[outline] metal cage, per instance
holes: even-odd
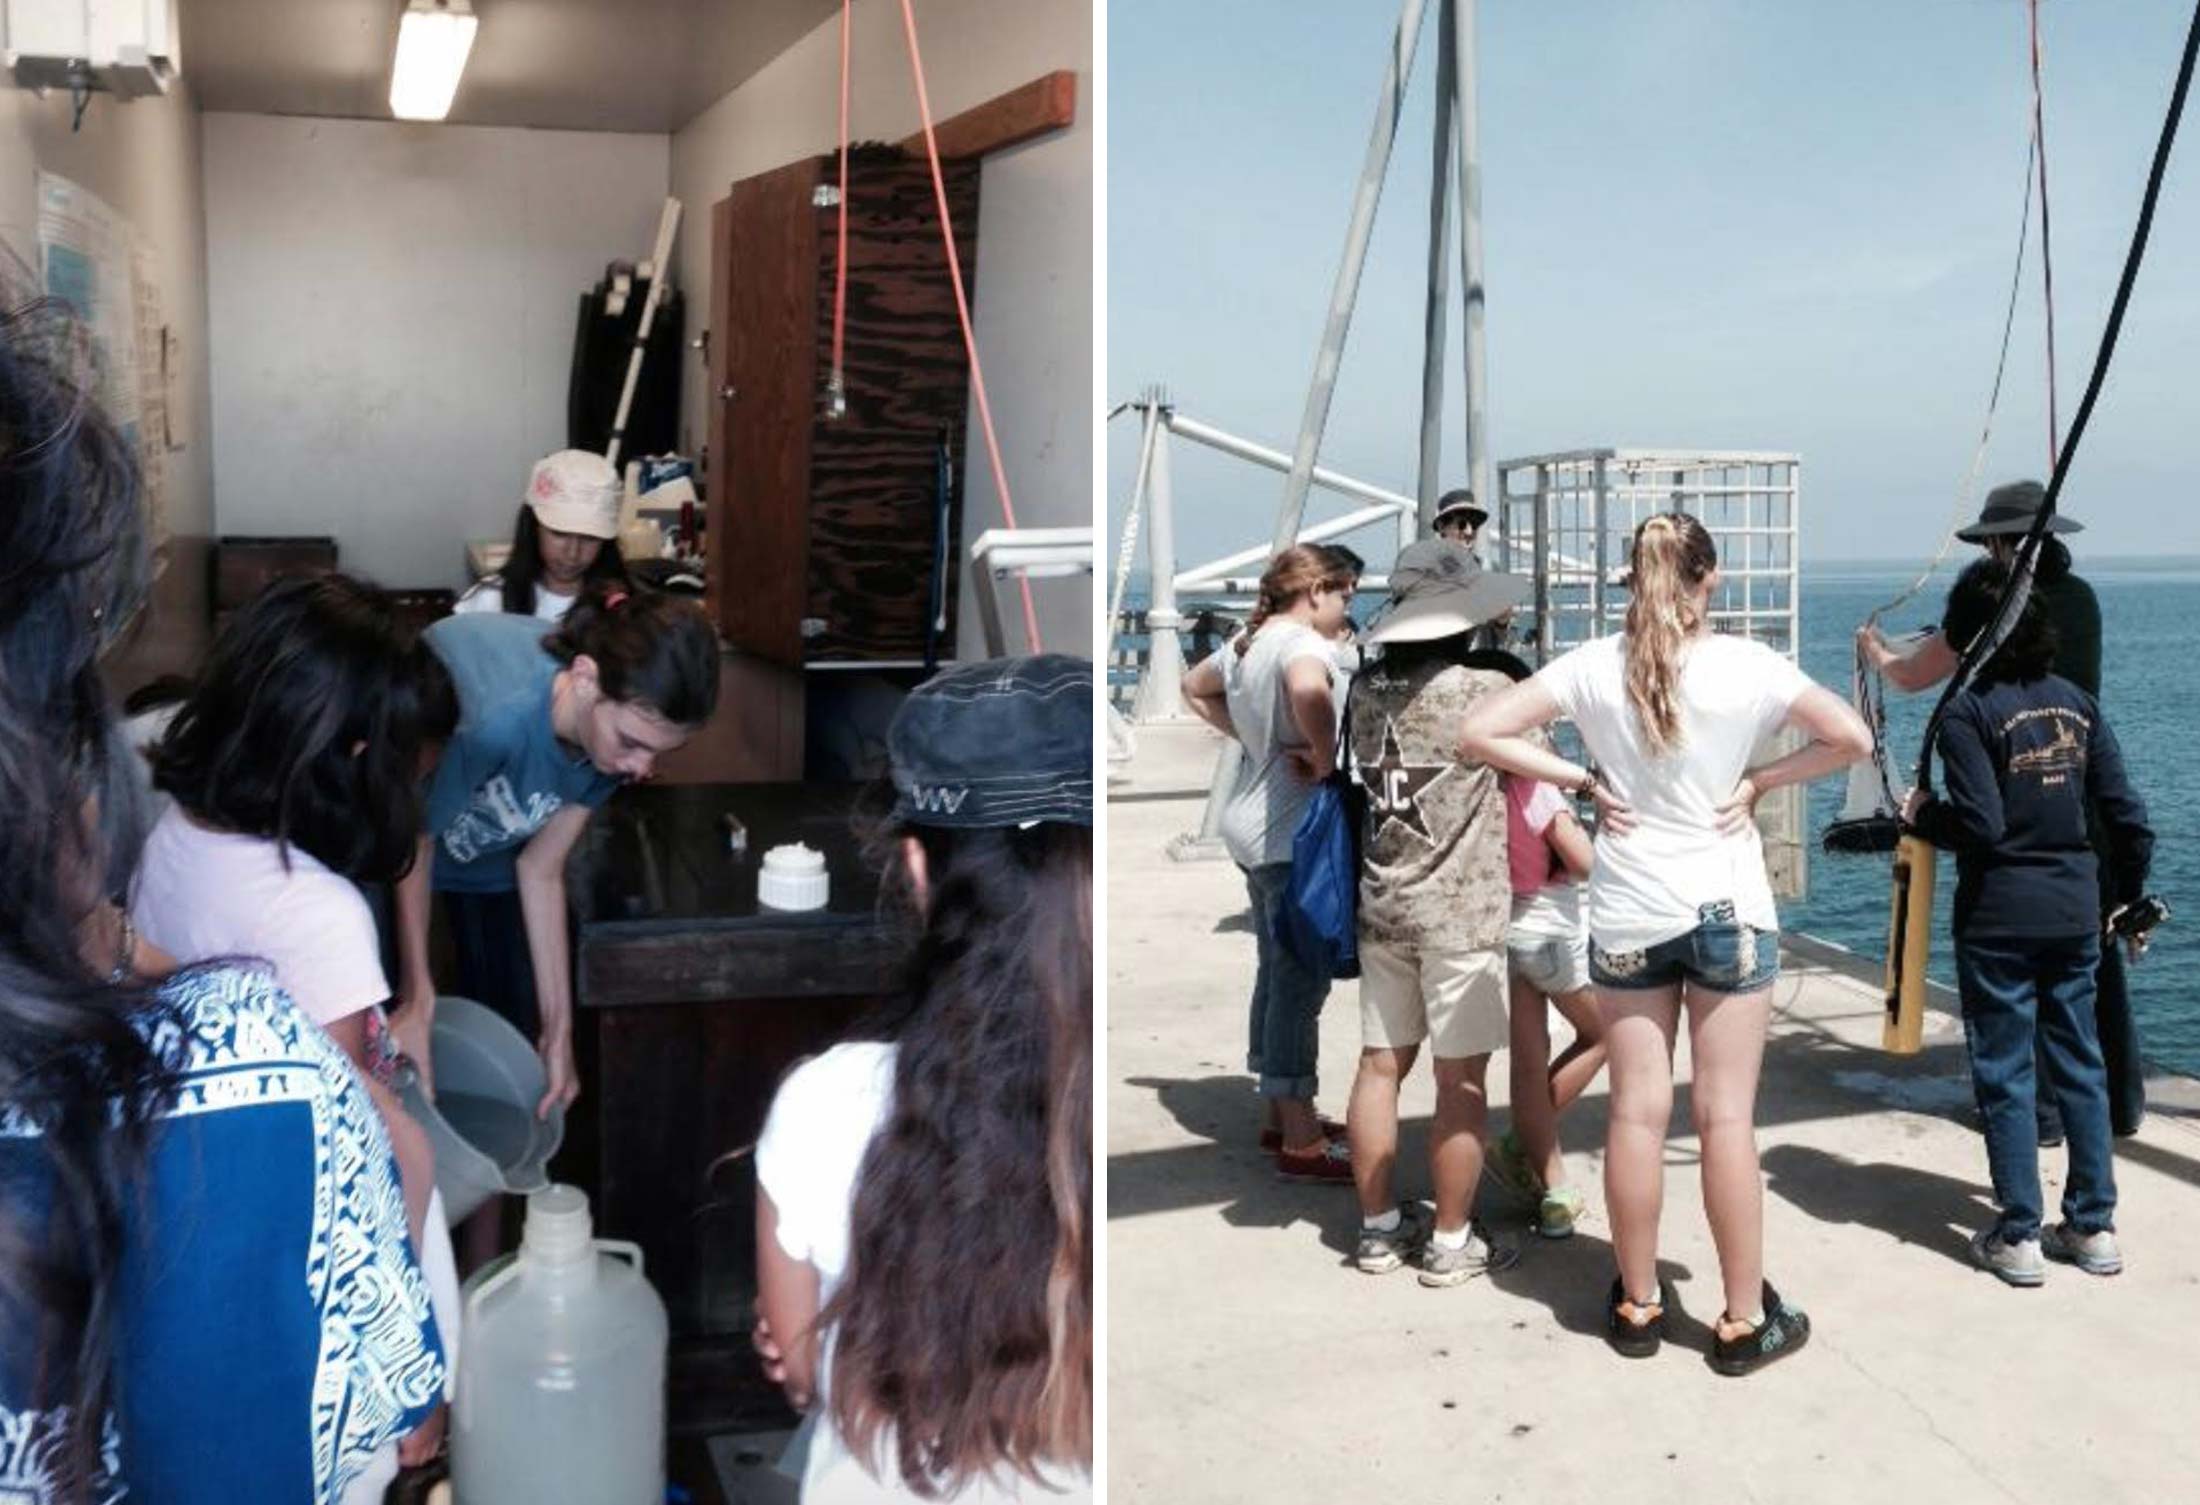
[[[1796,660],[1800,649],[1799,565],[1800,461],[1796,455],[1758,452],[1585,449],[1500,461],[1494,551],[1498,569],[1531,576],[1535,585],[1528,634],[1538,665],[1589,640],[1622,630],[1628,597],[1623,575],[1635,527],[1659,511],[1686,511],[1706,525],[1719,549],[1722,583],[1711,603],[1714,628],[1755,639]],[[1758,810],[1774,892],[1794,900],[1807,892],[1806,790],[1792,785],[1764,799]],[[1792,734],[1783,734],[1760,758],[1794,745]]]

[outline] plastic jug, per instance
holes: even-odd
[[[663,1304],[643,1277],[641,1251],[633,1244],[594,1239],[587,1197],[577,1187],[554,1185],[529,1197],[521,1249],[513,1261],[489,1272],[465,1297],[465,1330],[452,1415],[452,1477],[459,1505],[659,1505],[664,1497],[664,1398],[668,1327]]]
[[[546,1088],[546,1075],[534,1044],[486,1005],[447,995],[438,1000],[432,1039],[436,1100],[428,1101],[408,1063],[400,1072],[397,1089],[404,1107],[424,1128],[434,1148],[437,1186],[442,1192],[447,1221],[456,1226],[493,1195],[530,1194],[550,1186],[546,1166],[563,1141],[564,1109],[554,1109],[547,1119],[536,1119],[535,1108]]]

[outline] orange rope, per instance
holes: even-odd
[[[912,0],[901,0],[905,31],[950,274],[992,472],[1008,528],[1017,527],[1013,503],[997,439],[971,319],[944,186],[944,179],[929,104]],[[1035,654],[1043,651],[1028,574],[1019,578],[1029,651]]]
[[[845,391],[844,354],[846,312],[848,225],[849,221],[848,182],[851,55],[851,20],[852,0],[843,0],[840,33],[841,57],[839,112],[838,224],[831,367],[831,381],[834,392],[841,393]]]

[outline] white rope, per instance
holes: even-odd
[[[2019,242],[1994,378],[1979,439],[1969,466],[1959,488],[1951,520],[1930,563],[1903,592],[1870,613],[1864,625],[1871,626],[1915,597],[1942,565],[1956,540],[1956,533],[1972,511],[1997,412],[2018,301],[2029,232],[2038,137],[2035,131],[2029,135]]]

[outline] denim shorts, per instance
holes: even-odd
[[[1697,926],[1682,935],[1638,951],[1611,951],[1592,941],[1590,949],[1590,974],[1597,986],[1618,990],[1654,990],[1685,984],[1705,990],[1732,994],[1755,992],[1770,986],[1779,975],[1778,931],[1762,930],[1739,921],[1731,901],[1700,906]]]

